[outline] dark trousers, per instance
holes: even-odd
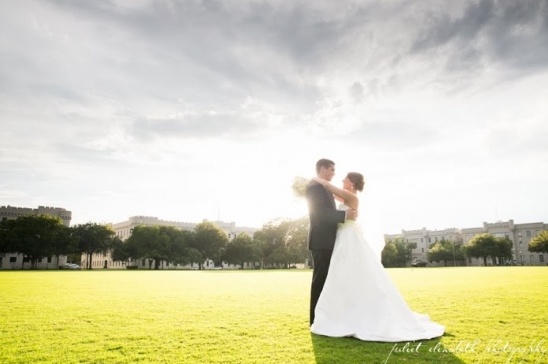
[[[329,268],[332,254],[333,250],[311,250],[312,255],[314,267],[311,288],[310,311],[310,325],[312,325],[314,318],[314,311],[319,298],[325,283]]]

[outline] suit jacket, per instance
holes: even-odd
[[[311,181],[306,188],[306,194],[309,207],[310,227],[308,237],[308,245],[310,250],[333,250],[335,242],[338,224],[345,222],[345,211],[338,211],[335,206],[335,202],[332,194],[324,187],[319,183],[315,181]]]

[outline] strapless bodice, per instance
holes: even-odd
[[[346,220],[344,223],[340,224],[340,227],[353,226],[357,224],[356,220]],[[345,211],[351,208],[347,205],[340,203],[337,209],[341,211]]]

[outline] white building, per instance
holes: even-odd
[[[548,254],[544,253],[537,253],[529,252],[528,247],[529,241],[543,230],[548,229],[548,225],[541,222],[518,224],[514,224],[513,219],[505,222],[488,223],[484,222],[482,227],[478,227],[459,229],[453,228],[441,230],[428,230],[425,228],[418,230],[402,230],[402,234],[389,234],[385,235],[385,241],[400,239],[406,242],[418,244],[416,248],[412,250],[412,260],[419,259],[428,262],[429,266],[439,266],[445,264],[442,262],[429,262],[427,258],[427,254],[428,250],[432,244],[443,239],[466,245],[474,236],[479,234],[488,233],[496,237],[507,237],[512,243],[512,260],[508,261],[504,258],[488,259],[487,265],[502,265],[506,264],[529,265],[548,265]],[[471,258],[467,258],[467,265],[474,266],[484,265],[483,259]]]
[[[412,260],[421,260],[427,262],[427,253],[431,245],[442,240],[452,241],[456,243],[462,243],[462,235],[459,229],[453,228],[449,228],[442,230],[428,230],[425,228],[417,230],[402,230],[402,234],[385,235],[385,241],[387,242],[391,240],[399,239],[409,243],[416,243],[416,247],[412,251]],[[445,264],[442,262],[428,262],[428,266],[441,266]]]
[[[464,244],[467,244],[476,234],[489,233],[497,237],[506,237],[512,242],[512,264],[523,265],[547,265],[548,261],[548,253],[533,253],[528,250],[528,245],[531,239],[538,235],[543,230],[548,229],[548,225],[541,222],[519,224],[515,224],[513,220],[503,222],[490,223],[484,222],[482,227],[462,229],[463,238]],[[503,258],[496,257],[494,261],[488,258],[487,265],[495,265],[506,264]],[[483,259],[472,258],[468,260],[468,265],[484,265]]]
[[[123,241],[127,240],[136,226],[169,226],[184,230],[193,231],[198,223],[180,222],[163,220],[150,216],[134,216],[122,222],[111,224],[116,235]],[[219,227],[227,234],[227,238],[231,241],[241,233],[245,233],[251,236],[259,229],[247,227],[237,227],[235,222],[229,222],[216,221],[212,222]],[[91,264],[93,268],[120,269],[125,268],[125,263],[112,260],[111,256],[108,254],[93,254]],[[193,269],[198,267],[196,263],[194,267],[190,266],[183,266],[164,263],[159,269]],[[139,268],[149,269],[149,262],[142,259],[131,263]],[[203,264],[204,269],[210,269],[214,268],[214,262],[210,260],[206,260]],[[82,266],[87,268],[88,258],[85,254],[82,257]],[[231,269],[236,267],[227,264],[223,264],[223,268]]]
[[[45,215],[56,216],[60,218],[65,226],[70,226],[70,224],[72,213],[64,208],[54,207],[40,206],[36,208],[16,207],[7,205],[9,206],[0,206],[0,220],[2,221],[16,219],[21,216],[32,215]],[[0,269],[31,269],[31,262],[20,254],[6,254],[4,257],[0,256]],[[58,269],[58,267],[67,263],[67,256],[56,256],[42,259],[37,262],[37,269]]]

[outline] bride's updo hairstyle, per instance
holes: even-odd
[[[364,179],[363,175],[357,172],[350,172],[347,174],[347,178],[354,184],[354,188],[358,191],[362,191],[364,186]]]

